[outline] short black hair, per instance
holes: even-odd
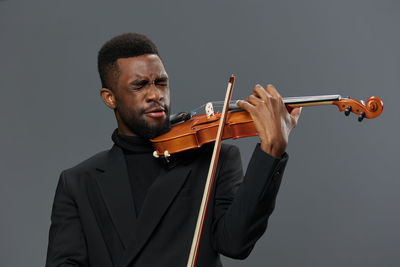
[[[146,36],[141,34],[135,33],[127,33],[116,36],[108,41],[103,45],[99,51],[98,56],[98,69],[102,85],[103,88],[107,88],[111,90],[117,78],[119,73],[118,66],[116,62],[118,58],[123,58],[134,57],[146,54],[154,54],[159,55],[156,45]]]

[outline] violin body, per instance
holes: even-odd
[[[158,155],[164,155],[164,151],[168,151],[170,154],[200,147],[204,144],[215,141],[221,113],[214,113],[213,115],[208,117],[204,114],[198,115],[194,115],[191,119],[177,124],[172,127],[170,131],[151,140],[153,146],[158,153]],[[228,111],[226,123],[223,130],[222,139],[235,139],[257,135],[252,118],[248,112],[243,110],[239,111]]]

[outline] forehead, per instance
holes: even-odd
[[[119,58],[117,61],[120,73],[120,79],[133,79],[142,78],[153,79],[158,77],[167,75],[161,60],[157,55],[151,54],[147,54],[135,57],[123,58]]]

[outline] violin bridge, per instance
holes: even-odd
[[[210,102],[208,102],[205,107],[205,111],[207,116],[207,118],[209,118],[214,115],[214,113],[213,104]]]

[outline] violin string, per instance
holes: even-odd
[[[293,97],[289,97],[283,98],[284,103],[289,103],[287,104],[304,102],[305,103],[310,102],[327,101],[331,101],[340,100],[342,96],[338,95],[322,95],[318,96],[311,96]],[[205,109],[206,104],[204,104],[194,109],[190,112],[190,115],[202,114]],[[223,105],[223,101],[212,101],[212,106],[216,109],[222,110]],[[237,100],[230,100],[229,103],[230,108],[231,106],[236,106],[236,104]]]

